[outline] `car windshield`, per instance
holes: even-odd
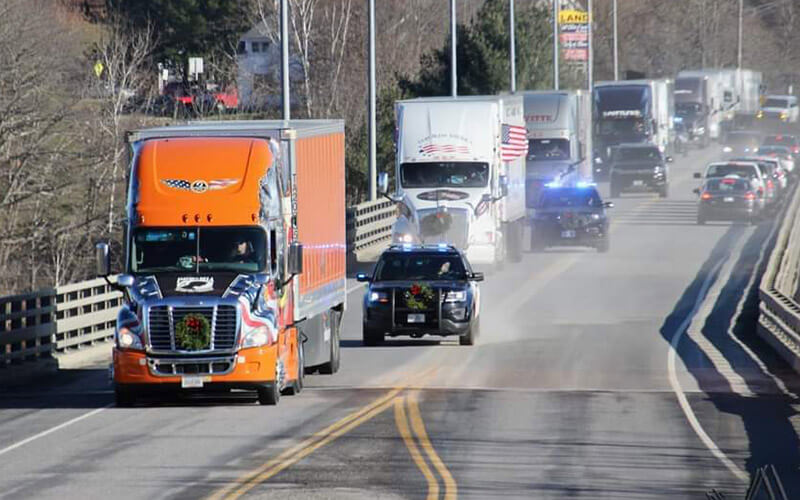
[[[758,153],[770,155],[768,154],[782,154],[787,155],[791,152],[789,147],[785,146],[770,145],[768,146],[762,146],[758,149]]]
[[[548,188],[544,190],[540,198],[539,207],[546,209],[550,208],[573,207],[577,208],[582,207],[600,207],[602,202],[595,188],[576,188],[566,187],[564,188]]]
[[[724,177],[732,175],[738,176],[744,178],[756,178],[756,168],[751,165],[725,164],[720,164],[716,165],[710,165],[706,172],[706,178],[715,178]]]
[[[738,193],[744,193],[750,190],[750,184],[747,180],[732,178],[723,178],[717,179],[708,180],[705,185],[705,190],[710,192],[729,193],[735,194]]]
[[[376,267],[375,276],[375,281],[435,280],[465,280],[467,276],[465,267],[460,256],[454,255],[427,253],[387,253],[381,258]]]
[[[426,162],[422,163],[402,163],[401,168],[401,183],[403,187],[409,188],[459,187],[463,188],[487,186],[489,173],[488,164],[480,162]]]
[[[570,157],[569,140],[565,139],[530,139],[529,143],[527,159],[533,161],[558,160],[568,160]]]
[[[782,98],[767,98],[762,107],[768,107],[785,108],[789,106],[788,99]]]
[[[617,161],[635,161],[639,160],[660,161],[660,151],[656,148],[648,148],[642,147],[626,148],[616,148],[614,158]]]
[[[139,228],[134,231],[132,239],[130,270],[136,274],[142,274],[162,272],[199,272],[221,271],[250,273],[262,272],[265,268],[266,233],[260,228],[252,227],[188,227],[186,228]]]

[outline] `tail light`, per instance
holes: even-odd
[[[712,194],[706,191],[701,194],[701,200],[708,200],[712,199]]]
[[[796,146],[792,148],[792,152],[795,154],[800,154],[800,147]]]
[[[751,192],[747,192],[744,197],[745,199],[746,200],[751,201],[755,200],[756,196],[755,193]]]

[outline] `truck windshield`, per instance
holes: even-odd
[[[767,98],[763,106],[764,107],[768,107],[785,108],[789,107],[787,99],[775,98]]]
[[[253,227],[184,227],[180,228],[138,228],[133,232],[130,269],[136,274],[163,272],[202,272],[221,271],[251,273],[261,272],[265,269],[266,249],[266,234],[261,228]]]
[[[564,160],[568,160],[570,156],[569,140],[565,139],[530,139],[529,143],[527,159],[531,161]]]
[[[649,87],[645,85],[624,85],[619,87],[599,87],[595,89],[595,116],[599,119],[612,118],[639,117],[649,117],[650,113],[649,105],[650,93]]]
[[[700,103],[692,102],[684,102],[680,103],[676,103],[675,108],[677,116],[691,116],[699,114],[702,112],[702,106]]]
[[[375,281],[436,280],[466,280],[466,271],[460,257],[453,255],[421,254],[394,254],[390,253],[384,255],[377,265],[375,275]]]
[[[485,187],[488,183],[488,164],[479,162],[426,162],[422,163],[401,163],[401,185],[406,188],[462,187],[460,188]]]

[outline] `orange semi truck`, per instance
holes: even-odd
[[[126,296],[118,316],[111,371],[118,405],[132,405],[145,390],[164,389],[183,391],[255,390],[260,404],[276,404],[281,394],[296,394],[302,390],[304,373],[313,370],[331,374],[337,371],[340,363],[339,332],[346,299],[344,122],[320,119],[285,121],[194,122],[184,125],[135,131],[128,134],[132,157],[129,175],[124,273],[116,279]],[[109,276],[110,258],[107,243],[97,244],[98,275]]]

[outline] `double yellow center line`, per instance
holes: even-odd
[[[408,386],[399,386],[369,404],[310,436],[305,440],[290,448],[210,496],[210,500],[229,500],[238,499],[269,479],[359,426],[387,410],[394,404],[395,410],[395,421],[398,430],[413,460],[425,477],[428,485],[427,499],[439,499],[439,484],[421,452],[420,447],[444,482],[444,500],[455,500],[457,493],[456,482],[430,442],[421,415],[418,404],[418,392],[414,391],[407,395],[403,394]],[[421,378],[433,370],[420,374]]]

